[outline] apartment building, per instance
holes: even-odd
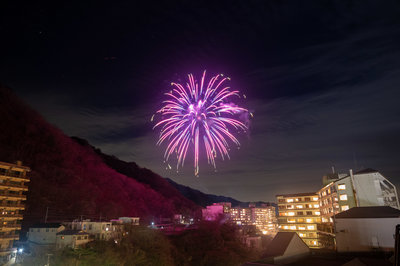
[[[322,224],[319,225],[318,232],[321,243],[325,248],[330,248],[334,249],[336,245],[335,240],[335,217],[337,214],[355,207],[382,206],[389,206],[399,210],[399,203],[396,188],[391,182],[376,170],[368,168],[354,173],[351,169],[349,174],[341,174],[335,173],[329,174],[323,177],[323,183],[324,187],[317,192],[320,198],[321,220]]]
[[[14,164],[4,162],[0,162],[0,237],[0,257],[6,257],[10,255],[14,241],[19,239],[19,234],[21,227],[21,222],[23,218],[23,214],[22,213],[25,208],[26,195],[25,194],[28,189],[26,183],[30,181],[30,180],[27,174],[30,170],[30,167],[23,166],[21,162]]]
[[[279,231],[284,232],[296,232],[310,248],[320,248],[321,246],[317,232],[317,227],[321,222],[321,216],[319,202],[319,198],[318,193],[312,192],[310,193],[303,193],[291,194],[277,195],[279,218],[278,216]]]

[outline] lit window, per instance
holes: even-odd
[[[317,245],[317,241],[313,241],[311,242],[313,246],[314,244],[316,246]]]
[[[319,204],[314,204],[314,208],[319,208]]]
[[[301,237],[305,237],[306,235],[302,233],[299,233],[300,238]]]
[[[300,218],[296,221],[300,223],[304,222],[304,219],[303,218]]]
[[[339,196],[340,200],[345,201],[347,200],[347,196],[348,195],[344,194]]]
[[[307,226],[307,229],[310,230],[314,230],[315,228],[315,226],[314,225],[311,225]]]
[[[300,209],[303,208],[303,205],[296,205],[296,208]]]
[[[320,215],[320,212],[319,211],[315,211],[315,215]]]
[[[333,199],[336,201],[338,201],[338,198],[336,197]]]
[[[299,225],[298,230],[305,230],[306,229],[305,226],[300,226]]]
[[[283,229],[288,229],[290,227],[288,226],[283,226]]]
[[[309,218],[307,219],[306,220],[307,223],[312,223],[313,221],[314,220]]]
[[[326,196],[326,192],[324,190],[322,193],[322,196]]]
[[[345,190],[346,189],[346,185],[344,184],[339,184],[338,186],[338,190]]]
[[[313,199],[312,197],[313,201],[318,201],[318,197],[313,197]]]
[[[293,199],[287,199],[287,202],[293,202]]]
[[[287,209],[293,209],[294,207],[294,205],[287,205]]]
[[[294,216],[296,214],[293,212],[288,212],[287,215],[290,216]]]
[[[296,219],[287,219],[287,222],[290,223],[295,223],[296,221]]]
[[[296,230],[296,226],[295,225],[293,226],[288,227],[292,230]]]
[[[349,209],[349,206],[347,205],[345,205],[341,207],[342,211],[345,211]]]

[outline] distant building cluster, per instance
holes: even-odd
[[[29,244],[38,245],[47,245],[55,247],[56,249],[71,248],[76,248],[93,240],[113,240],[118,241],[125,234],[124,225],[128,224],[133,225],[139,225],[139,217],[120,217],[122,218],[106,221],[76,220],[72,222],[58,223],[39,223],[29,228],[28,237]]]
[[[354,173],[351,169],[349,174],[332,173],[323,177],[323,186],[318,192],[277,195],[279,215],[278,220],[280,232],[296,232],[310,248],[322,248],[352,251],[361,251],[360,245],[350,245],[346,244],[346,248],[343,247],[344,243],[350,243],[356,239],[360,239],[367,236],[368,240],[363,241],[364,247],[371,248],[385,248],[387,243],[391,243],[390,247],[394,248],[394,223],[400,223],[399,201],[396,188],[390,181],[377,171],[372,169],[367,169]],[[356,223],[359,227],[363,226],[363,230],[350,230],[351,226],[358,227],[353,223],[358,219],[362,219]],[[386,223],[392,225],[385,228],[381,226]]]
[[[223,219],[225,220],[241,226],[254,226],[263,234],[275,235],[278,228],[276,216],[276,212],[275,207],[267,204],[262,204],[258,207],[256,207],[256,204],[251,204],[247,207],[232,207],[230,202],[221,202],[208,206],[202,210],[202,215],[204,220],[212,220]]]

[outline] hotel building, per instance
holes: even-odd
[[[321,243],[325,248],[335,248],[335,231],[334,227],[336,214],[354,207],[383,206],[388,206],[399,209],[399,202],[395,186],[387,179],[377,171],[372,169],[367,169],[353,173],[351,169],[349,174],[336,174],[338,173],[329,174],[323,177],[323,183],[324,187],[317,192],[320,198],[321,220],[323,224],[319,225],[318,232]]]
[[[317,227],[321,222],[319,201],[319,197],[317,193],[299,193],[293,194],[277,195],[279,215],[278,219],[279,227],[279,231],[286,232],[296,232],[310,248],[320,248],[321,246],[317,232]]]
[[[8,256],[11,252],[14,241],[19,239],[19,232],[21,228],[21,222],[23,218],[22,212],[25,208],[24,202],[26,198],[25,192],[29,189],[26,185],[30,180],[26,173],[30,171],[29,167],[22,166],[22,162],[17,162],[17,164],[13,164],[2,162],[0,162],[0,237],[0,257]]]

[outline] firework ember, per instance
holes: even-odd
[[[229,146],[228,142],[233,142],[237,147],[241,146],[238,140],[234,135],[235,132],[248,130],[246,124],[238,120],[239,115],[249,112],[244,108],[239,107],[232,102],[232,97],[239,97],[239,91],[234,91],[223,84],[230,79],[225,77],[221,74],[213,77],[206,83],[206,70],[202,76],[200,82],[196,81],[191,73],[188,76],[188,81],[185,86],[178,83],[170,83],[173,87],[171,91],[165,94],[169,98],[163,102],[163,107],[156,113],[161,114],[162,118],[153,128],[161,127],[158,143],[160,146],[163,142],[167,142],[164,156],[166,161],[170,158],[171,154],[175,153],[177,157],[177,168],[183,167],[188,149],[193,147],[194,151],[194,163],[195,175],[197,176],[199,172],[199,152],[201,146],[205,148],[208,163],[216,167],[215,160],[219,154],[222,159],[229,158]]]

